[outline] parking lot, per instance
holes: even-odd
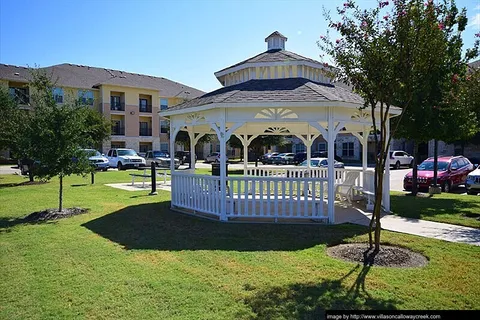
[[[403,169],[395,170],[391,169],[390,172],[390,191],[403,191],[403,177],[412,169]],[[0,168],[0,174],[20,174],[20,170],[16,166],[12,166],[2,165]],[[229,163],[229,170],[239,170],[243,169],[243,163],[239,163]],[[204,168],[211,169],[211,163],[204,163],[203,161],[199,161],[195,164],[197,168]],[[188,164],[180,166],[180,170],[184,169],[188,169]],[[258,167],[267,166],[273,166],[271,165],[265,165],[258,163]],[[282,167],[296,167],[293,165],[282,165]],[[356,167],[350,166],[346,166],[346,168],[354,168]],[[255,165],[253,163],[249,163],[249,166]],[[118,170],[116,169],[108,169],[111,170]],[[462,189],[458,191],[462,191]]]

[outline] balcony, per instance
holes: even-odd
[[[139,131],[139,136],[152,136],[152,128],[140,128]]]
[[[12,99],[19,105],[28,105],[29,103],[29,90],[26,88],[20,88],[10,87],[9,89],[9,93]]]
[[[116,102],[118,103],[112,103],[110,106],[110,110],[119,111],[125,111],[125,103],[121,102],[123,103]]]
[[[114,135],[121,136],[125,135],[125,127],[117,126],[112,126],[111,129],[111,135]]]
[[[140,105],[139,108],[139,112],[150,113],[152,113],[152,105]]]

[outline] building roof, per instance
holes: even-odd
[[[58,81],[58,85],[68,87],[90,89],[105,84],[148,89],[157,90],[159,91],[160,96],[171,97],[178,96],[184,98],[194,98],[204,94],[204,92],[186,85],[160,77],[138,74],[117,70],[63,63],[62,64],[41,68],[51,75],[53,79]],[[0,64],[0,79],[6,79],[27,82],[30,76],[28,68],[2,64]],[[188,92],[187,95],[182,93]]]
[[[479,60],[469,63],[469,67],[476,69],[480,68],[480,60]]]
[[[24,82],[28,82],[29,76],[30,76],[29,69],[29,68],[18,66],[4,64],[0,64],[0,79],[3,79],[13,81]]]
[[[300,55],[286,50],[275,49],[273,50],[269,50],[259,54],[255,56],[233,65],[223,69],[217,72],[221,72],[247,63],[268,62],[281,62],[300,61],[304,61],[313,63],[317,64],[321,64],[320,62]]]
[[[349,90],[329,84],[318,83],[308,79],[302,78],[286,78],[284,79],[274,79],[252,80],[222,88],[206,94],[197,98],[172,107],[168,111],[178,110],[217,103],[231,103],[232,105],[236,103],[273,102],[321,102],[336,101],[349,103],[364,104],[364,99]]]

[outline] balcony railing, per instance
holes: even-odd
[[[152,136],[152,128],[140,128],[139,131],[139,135],[142,136]]]
[[[125,111],[125,103],[112,103],[110,107],[111,110],[120,111]]]
[[[143,112],[150,113],[152,112],[152,105],[140,105],[139,108],[139,112]]]
[[[111,135],[125,135],[125,127],[113,126],[112,125],[111,131]]]

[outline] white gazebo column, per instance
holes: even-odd
[[[384,175],[383,188],[383,206],[385,210],[385,211],[390,212],[390,146],[389,146],[386,151],[385,171]],[[387,143],[389,141],[390,133],[390,118],[387,118],[386,123],[386,133],[385,135]]]
[[[333,112],[332,107],[329,107],[328,116],[328,129],[327,133],[328,153],[328,189],[328,206],[327,204],[328,212],[328,219],[330,224],[333,224],[335,221],[334,207],[335,197],[335,188],[334,183],[335,179],[334,160],[334,146],[336,134],[334,126]]]
[[[195,147],[195,136],[194,127],[192,126],[188,126],[187,128],[190,140],[190,170],[193,174],[195,171]]]
[[[362,167],[364,176],[364,186],[365,184],[366,178],[366,174],[368,167],[368,138],[369,132],[368,128],[364,124],[363,128],[362,137],[363,137],[362,142]]]
[[[368,168],[368,133],[369,135],[368,127],[364,125],[363,128],[361,136],[360,133],[356,132],[352,132],[352,136],[353,134],[358,139],[362,146],[362,185],[365,190],[367,190],[368,182],[368,178],[366,173]]]
[[[174,187],[175,179],[175,178],[173,174],[175,171],[175,163],[174,161],[170,161],[171,179],[170,183],[171,185],[172,199],[171,204],[171,208],[174,208],[173,207],[176,202],[177,196],[176,191],[177,193],[176,187]],[[171,120],[170,123],[170,154],[174,156],[175,150],[174,151],[175,146],[175,142],[176,136],[178,134],[180,127],[174,127],[174,126]]]
[[[206,133],[199,133],[196,137],[195,134],[194,128],[195,127],[192,126],[188,127],[188,132],[190,140],[190,158],[191,156],[190,163],[190,169],[193,174],[195,172],[196,164],[196,158],[195,149],[196,145],[198,142]]]
[[[244,175],[247,175],[248,161],[248,148],[249,144],[248,137],[247,135],[242,136],[244,137],[241,141],[243,146],[244,168]]]

